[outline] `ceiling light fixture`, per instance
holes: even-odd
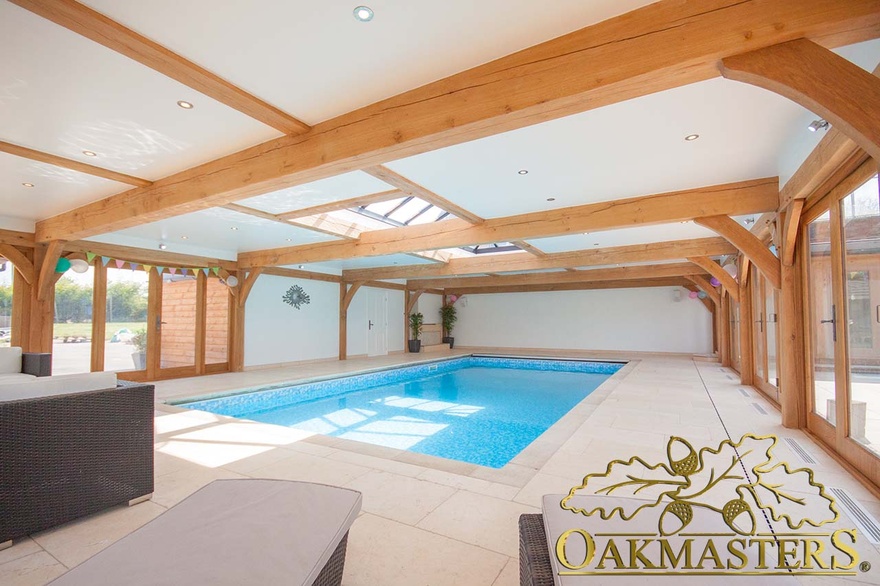
[[[82,151],[83,155],[90,157],[96,157],[97,155],[95,152],[87,150],[83,150],[85,151]]]
[[[686,136],[684,140],[689,142],[692,141],[696,140],[701,136],[698,134],[691,134],[687,136]]]
[[[555,201],[556,199],[557,198],[550,197],[549,199],[548,197],[546,201],[551,202]]]
[[[820,118],[820,119],[815,120],[808,125],[808,131],[815,132],[821,129],[825,130],[825,129],[829,128],[830,124],[825,120]]]
[[[184,235],[185,236],[181,236],[181,239],[186,240],[188,239],[188,236]]]
[[[291,238],[287,238],[286,240],[287,242],[291,242],[292,240]]]
[[[300,269],[304,269],[304,265],[298,265],[299,270]]]
[[[167,245],[164,243],[160,243],[158,246],[159,249],[161,250],[165,250],[167,249]]]
[[[177,101],[177,105],[182,108],[187,110],[195,108],[193,104],[187,101],[182,100],[178,100],[180,101]]]
[[[373,10],[367,6],[357,6],[353,11],[354,16],[358,21],[363,22],[368,22],[372,20],[374,16]]]
[[[233,226],[233,227],[229,228],[233,231],[238,231],[239,229],[238,227]]]
[[[21,184],[27,188],[33,188],[34,186],[34,184],[33,183],[25,182]]]
[[[526,169],[522,169],[518,171],[519,176],[520,175],[525,175],[529,173],[530,172]]]

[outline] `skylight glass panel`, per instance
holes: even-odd
[[[395,210],[389,213],[387,217],[392,220],[401,224],[405,224],[411,219],[421,212],[429,204],[426,202],[417,198],[412,198],[411,200],[405,203]]]
[[[399,206],[407,197],[402,197],[400,198],[382,202],[372,203],[364,207],[365,209],[377,215],[384,216]]]
[[[412,220],[408,225],[417,225],[435,222],[437,220],[453,217],[442,209],[435,206],[433,206],[428,211],[420,215]],[[440,218],[445,215],[447,216],[444,218]]]

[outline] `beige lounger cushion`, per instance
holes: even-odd
[[[21,373],[22,367],[22,349],[19,347],[6,347],[4,348],[0,348],[0,375]]]
[[[361,494],[357,491],[318,484],[278,480],[244,479],[214,481],[146,525],[51,583],[56,586],[107,586],[258,585],[311,585],[314,581],[357,516],[361,505]]]
[[[115,388],[117,384],[116,372],[96,372],[90,373],[63,375],[58,375],[47,377],[30,377],[26,379],[0,379],[0,400],[6,400],[25,399],[80,392],[109,389]]]

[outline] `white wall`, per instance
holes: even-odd
[[[707,353],[712,351],[712,330],[711,315],[697,299],[689,299],[685,290],[679,303],[673,300],[673,287],[656,288],[470,295],[455,303],[459,316],[453,333],[458,346],[476,346],[647,351],[658,352]]]
[[[257,280],[247,299],[245,318],[245,366],[251,366],[338,357],[338,333],[339,285],[335,283],[262,275]],[[293,285],[300,285],[310,297],[310,303],[298,310],[282,301],[283,294]]]
[[[423,314],[424,324],[437,324],[441,323],[439,311],[442,304],[442,295],[424,293],[418,299],[415,311]]]

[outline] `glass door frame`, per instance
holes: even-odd
[[[805,283],[802,288],[804,332],[810,332],[814,328],[809,281],[809,223],[826,212],[830,212],[830,255],[832,278],[832,301],[837,308],[834,326],[836,334],[834,345],[835,407],[836,424],[832,424],[816,413],[813,372],[814,352],[810,336],[805,336],[804,391],[807,396],[807,430],[816,436],[825,444],[874,484],[880,484],[880,458],[857,441],[850,438],[850,383],[848,343],[847,312],[845,281],[845,248],[841,209],[841,203],[854,189],[839,194],[833,192],[805,211],[801,219],[799,239],[801,268]]]

